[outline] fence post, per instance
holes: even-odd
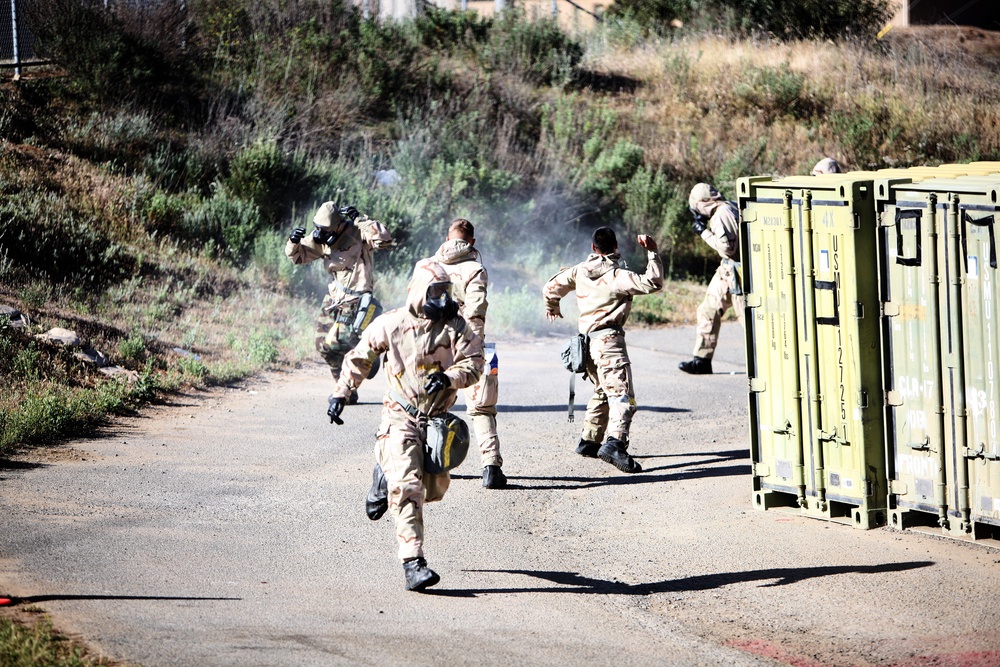
[[[14,80],[19,80],[20,76],[19,37],[18,39],[17,20],[17,8],[16,6],[17,0],[11,0],[12,35],[13,47],[13,57],[15,66],[14,73]]]

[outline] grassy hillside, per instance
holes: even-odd
[[[388,224],[400,245],[378,256],[381,298],[389,307],[400,303],[411,263],[436,249],[448,220],[461,214],[473,220],[492,276],[491,327],[496,334],[545,332],[537,288],[555,269],[581,258],[594,225],[610,223],[620,229],[624,254],[635,259],[634,232],[650,232],[661,242],[673,281],[663,295],[637,301],[636,321],[654,324],[690,321],[704,280],[718,262],[689,232],[686,194],[694,183],[707,179],[729,195],[742,175],[802,173],[826,154],[855,169],[1000,158],[1000,76],[993,60],[903,33],[878,42],[774,39],[740,32],[650,31],[626,16],[588,35],[568,36],[549,23],[524,23],[515,12],[497,21],[436,11],[404,24],[373,25],[339,2],[210,0],[188,3],[189,11],[121,7],[109,12],[92,0],[45,0],[34,5],[31,21],[58,64],[0,83],[0,301],[27,314],[30,328],[0,327],[0,452],[97,427],[107,414],[128,411],[162,390],[232,381],[266,367],[311,359],[312,316],[326,282],[317,267],[295,268],[283,257],[284,236],[327,198],[355,206]],[[32,337],[57,325],[67,328],[134,375],[109,380],[68,351],[44,345]],[[391,168],[401,176],[395,186],[377,186],[375,172]]]

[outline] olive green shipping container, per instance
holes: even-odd
[[[762,510],[781,505],[797,506],[804,515],[846,521],[863,529],[885,523],[887,487],[883,434],[882,390],[874,196],[871,173],[778,179],[749,178],[738,181],[744,287],[747,297],[746,320],[751,438],[755,506]]]
[[[888,458],[890,524],[899,527],[930,523],[955,536],[994,537],[1000,534],[1000,441],[997,422],[1000,393],[996,375],[1000,367],[996,306],[998,297],[997,238],[999,175],[926,180],[914,183],[889,179],[876,181],[876,202],[880,225],[880,297],[882,301],[883,361],[886,391],[886,446]],[[996,172],[997,163],[979,163],[970,166]]]

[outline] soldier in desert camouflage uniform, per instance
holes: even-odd
[[[431,260],[421,260],[416,266],[408,288],[406,307],[389,311],[374,320],[362,335],[360,343],[344,357],[343,371],[333,393],[328,413],[333,421],[338,421],[348,398],[368,375],[376,358],[383,354],[388,391],[383,400],[382,420],[378,430],[373,488],[366,502],[368,517],[378,520],[387,509],[392,511],[408,590],[421,590],[438,582],[439,576],[428,568],[423,551],[423,503],[441,500],[450,485],[449,473],[435,475],[424,472],[425,427],[420,421],[447,411],[456,401],[457,389],[474,385],[482,373],[483,359],[482,340],[458,313],[458,306],[450,297],[451,280],[442,266]]]
[[[439,248],[433,258],[445,268],[452,280],[454,298],[459,305],[461,314],[475,333],[485,341],[485,321],[488,305],[487,297],[488,275],[475,244],[474,226],[467,220],[459,218],[451,223],[446,240]],[[467,414],[471,419],[481,455],[481,464],[483,468],[483,486],[487,488],[503,488],[507,483],[501,468],[503,464],[496,424],[498,385],[498,369],[495,352],[490,354],[488,349],[483,375],[476,384],[465,389]]]
[[[339,377],[344,356],[359,341],[361,332],[355,325],[359,304],[364,300],[370,299],[374,284],[373,258],[374,250],[389,247],[394,239],[381,222],[359,214],[355,208],[349,206],[339,209],[334,202],[325,202],[314,216],[315,231],[305,239],[305,227],[295,228],[286,243],[285,253],[294,264],[301,265],[322,259],[326,270],[332,277],[317,322],[316,349],[329,366],[335,382]]]
[[[638,235],[638,244],[647,250],[647,265],[643,275],[623,267],[614,230],[604,226],[593,233],[592,253],[583,263],[561,270],[543,286],[547,320],[552,321],[561,316],[560,299],[575,289],[580,315],[577,330],[589,337],[589,352],[585,375],[595,384],[595,392],[588,404],[582,435],[576,451],[583,456],[600,458],[627,473],[641,472],[641,467],[628,453],[630,423],[636,409],[630,362],[625,343],[624,325],[630,312],[633,295],[654,293],[663,287],[663,268],[655,241],[647,235]]]
[[[694,218],[692,230],[721,255],[721,262],[708,286],[705,298],[697,310],[696,341],[692,359],[679,363],[680,370],[692,374],[712,374],[712,360],[717,343],[722,316],[730,307],[734,308],[739,322],[743,324],[744,302],[739,283],[739,211],[734,203],[726,201],[714,187],[705,183],[699,183],[692,190],[689,197],[689,205]]]

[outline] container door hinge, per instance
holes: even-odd
[[[885,393],[885,401],[886,405],[891,406],[901,406],[903,402],[902,396],[900,392],[896,390],[890,390]]]
[[[766,383],[764,379],[759,377],[755,377],[749,379],[749,391],[752,393],[760,393],[766,391]]]
[[[900,309],[898,304],[891,302],[884,302],[882,305],[882,316],[887,317],[891,317],[898,316],[900,312]]]

